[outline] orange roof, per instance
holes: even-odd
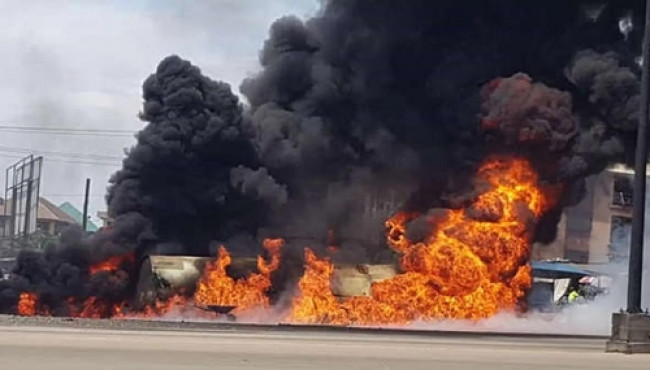
[[[54,204],[48,200],[40,196],[38,207],[37,219],[41,220],[55,221],[73,224],[77,222],[71,217]],[[12,199],[8,199],[7,201],[2,201],[0,205],[0,216],[9,215],[12,213]],[[6,213],[4,212],[6,207]]]

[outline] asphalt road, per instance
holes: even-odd
[[[281,370],[300,369],[398,370],[437,369],[525,370],[542,369],[607,369],[648,369],[650,355],[605,354],[603,340],[555,338],[549,339],[514,337],[460,336],[423,337],[403,335],[307,332],[266,332],[254,330],[218,331],[142,331],[0,326],[0,366],[5,369],[20,370],[46,369],[51,370],[66,369],[110,370],[117,369],[239,369]]]

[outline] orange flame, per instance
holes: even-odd
[[[71,297],[66,300],[68,308],[68,313],[70,317],[81,318],[93,318],[95,319],[119,316],[122,310],[122,304],[111,304],[101,300],[94,296],[92,296],[82,301],[79,301],[73,297]]]
[[[270,304],[266,293],[271,285],[271,275],[280,265],[280,250],[284,243],[283,239],[265,239],[262,245],[271,257],[268,262],[259,256],[257,263],[258,273],[249,275],[246,279],[235,280],[226,274],[226,268],[231,264],[231,258],[224,246],[220,247],[218,258],[212,263],[207,264],[202,277],[198,283],[194,299],[197,304],[207,306],[211,305],[220,306],[234,306],[238,312],[255,307],[266,307]]]
[[[98,298],[99,297],[91,296],[83,300],[76,297],[70,297],[66,299],[67,310],[70,317],[81,318],[99,318],[118,317],[122,315],[122,310],[126,303],[110,303]],[[127,263],[133,263],[135,258],[133,253],[128,253],[121,255],[113,256],[107,259],[94,264],[90,266],[89,271],[90,277],[101,272],[114,272],[119,271],[122,266]]]
[[[116,303],[109,303],[92,296],[82,301],[78,301],[73,297],[67,299],[68,313],[69,317],[82,318],[91,318],[95,319],[106,318],[122,319],[127,318],[150,318],[159,317],[164,315],[177,307],[188,307],[189,300],[185,296],[179,295],[175,295],[163,300],[156,300],[156,302],[137,311],[129,310],[126,302]]]
[[[387,233],[387,241],[390,246],[397,251],[402,253],[405,252],[409,245],[409,243],[405,235],[406,231],[406,223],[417,217],[417,214],[401,212],[399,212],[385,222]]]
[[[91,275],[101,272],[113,272],[119,270],[122,265],[128,262],[132,263],[134,261],[134,257],[133,253],[129,253],[121,255],[114,256],[90,266],[89,271]]]
[[[303,276],[298,283],[299,294],[294,298],[289,317],[289,321],[304,323],[340,324],[345,322],[346,314],[340,306],[336,298],[332,293],[330,287],[330,279],[334,270],[333,266],[328,259],[319,259],[308,247],[305,251],[305,271]]]
[[[34,316],[36,313],[36,309],[38,298],[35,293],[24,292],[20,294],[19,299],[17,306],[17,313],[22,316]]]
[[[115,315],[118,318],[153,318],[162,316],[177,308],[185,309],[190,307],[188,298],[182,295],[178,294],[172,296],[167,299],[163,300],[158,299],[154,304],[146,306],[139,312],[129,312],[128,314],[123,312],[123,308],[121,306],[119,313]],[[206,318],[211,318],[215,316],[205,313]],[[198,316],[199,312],[197,311],[193,315]]]
[[[385,222],[387,244],[400,254],[401,274],[371,285],[371,296],[343,299],[334,295],[329,285],[335,268],[327,258],[319,258],[309,248],[305,249],[305,269],[287,315],[287,321],[303,323],[340,325],[355,324],[361,325],[406,323],[418,320],[433,320],[447,318],[475,320],[491,316],[500,311],[515,309],[532,285],[531,270],[528,261],[532,234],[538,218],[552,206],[557,189],[540,189],[537,175],[526,160],[501,158],[486,161],[477,172],[477,179],[488,185],[488,191],[482,192],[467,209],[447,210],[429,221],[429,234],[420,242],[410,241],[406,235],[406,224],[420,216],[415,213],[399,212]],[[234,279],[225,272],[232,261],[225,247],[221,247],[216,260],[206,265],[193,297],[194,303],[204,306],[235,306],[237,312],[269,305],[268,291],[271,286],[271,276],[279,267],[284,239],[265,239],[263,245],[269,258],[257,257],[257,271],[242,279]],[[109,304],[92,296],[82,301],[72,298],[68,299],[68,310],[73,317],[154,317],[162,315],[177,307],[189,307],[192,299],[180,294],[146,307],[139,312],[127,312],[125,303]],[[25,292],[20,295],[17,312],[22,315],[35,315],[48,310],[39,307],[37,294]],[[90,267],[90,275],[103,271],[117,271],[122,264],[133,261],[133,254],[110,258]]]
[[[478,178],[490,184],[490,190],[479,196],[472,206],[464,210],[451,210],[433,225],[429,235],[423,242],[413,243],[405,237],[406,223],[417,215],[399,213],[386,222],[388,244],[402,254],[401,265],[404,273],[372,285],[372,297],[356,297],[340,303],[332,294],[328,284],[333,268],[327,259],[319,259],[309,250],[305,251],[306,269],[298,287],[299,292],[293,303],[288,320],[308,323],[367,324],[402,323],[420,319],[428,320],[446,318],[480,319],[491,316],[501,310],[514,309],[532,284],[531,271],[528,261],[530,242],[534,223],[551,205],[547,195],[539,188],[537,175],[527,161],[518,159],[498,159],[485,162],[478,172]]]

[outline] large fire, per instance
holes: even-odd
[[[460,210],[449,210],[431,223],[431,230],[424,241],[416,243],[409,241],[405,234],[406,223],[418,215],[399,213],[386,222],[388,243],[401,254],[402,275],[372,284],[372,297],[355,297],[343,302],[338,302],[327,287],[327,282],[332,272],[331,264],[326,260],[316,258],[310,251],[306,251],[306,272],[299,284],[299,291],[291,311],[290,320],[311,323],[318,322],[352,324],[382,324],[446,318],[477,319],[489,317],[501,310],[514,310],[531,286],[531,271],[529,263],[530,243],[535,221],[551,204],[546,194],[539,188],[537,175],[526,160],[515,159],[494,159],[486,162],[478,171],[478,179],[489,184],[489,190],[480,195],[470,207]]]
[[[400,256],[400,274],[371,284],[371,296],[360,296],[344,299],[336,296],[330,287],[335,266],[326,258],[320,258],[309,248],[305,248],[305,270],[286,314],[285,322],[345,325],[400,324],[417,320],[458,319],[479,319],[489,317],[503,310],[515,310],[531,286],[531,269],[529,264],[530,244],[535,225],[540,216],[553,205],[552,191],[541,190],[537,175],[525,159],[499,158],[486,161],[477,172],[477,180],[485,185],[485,190],[465,209],[444,210],[429,218],[429,232],[422,241],[409,240],[406,233],[407,224],[421,215],[399,212],[386,221],[387,242]],[[231,263],[231,257],[225,247],[221,247],[217,258],[206,266],[192,297],[177,295],[135,312],[126,313],[126,303],[109,305],[93,296],[79,302],[76,298],[69,298],[69,315],[75,317],[153,317],[163,315],[175,307],[198,306],[234,307],[238,313],[255,308],[267,308],[271,305],[267,293],[271,285],[271,276],[281,265],[280,253],[285,241],[281,239],[266,239],[262,244],[269,257],[257,259],[257,272],[249,274],[246,278],[234,279],[225,271]],[[22,315],[48,314],[49,309],[39,306],[37,294],[26,292],[20,295],[17,312]],[[114,273],[121,264],[132,261],[132,257],[120,256],[92,266],[90,275],[105,271]]]

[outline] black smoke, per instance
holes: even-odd
[[[129,152],[122,169],[116,173],[110,181],[107,200],[110,215],[115,218],[116,227],[134,224],[134,220],[144,220],[132,241],[141,252],[152,252],[205,255],[212,241],[224,241],[242,232],[255,232],[263,219],[268,203],[283,204],[287,192],[271,178],[265,169],[260,169],[256,150],[247,133],[241,105],[227,84],[214,81],[202,75],[198,68],[176,56],[163,59],[155,72],[145,82],[143,88],[144,103],[141,118],[147,125],[137,136],[137,143]]]
[[[101,262],[112,256],[128,255],[131,251],[112,240],[113,234],[98,234],[91,236],[87,235],[78,227],[71,227],[63,231],[59,239],[46,245],[42,251],[32,250],[24,250],[19,254],[10,279],[0,281],[0,314],[16,313],[20,294],[24,292],[34,293],[39,297],[38,312],[51,314],[57,316],[73,316],[80,311],[85,301],[93,296],[96,301],[93,310],[97,317],[113,315],[110,309],[112,303],[127,301],[133,294],[134,268],[132,260],[122,262],[115,271],[105,271],[91,274],[91,266]]]
[[[247,133],[241,105],[227,84],[214,81],[202,75],[198,68],[174,55],[163,60],[143,85],[143,110],[140,116],[146,125],[137,135],[137,143],[128,153],[121,169],[111,178],[107,199],[109,213],[114,219],[114,226],[91,237],[74,228],[66,231],[59,239],[41,251],[26,251],[20,254],[11,280],[0,282],[0,312],[14,312],[21,292],[35,292],[39,298],[39,310],[56,315],[75,315],[71,310],[79,310],[79,304],[69,304],[71,297],[80,304],[93,296],[98,303],[94,305],[100,316],[111,316],[111,305],[131,300],[138,277],[137,265],[140,259],[150,253],[167,253],[208,255],[212,246],[230,238],[254,242],[251,236],[257,231],[267,211],[286,202],[286,189],[275,182],[264,168],[260,168],[256,150]],[[91,273],[91,266],[111,257],[129,255],[131,257],[116,270]]]
[[[480,191],[473,180],[478,164],[491,153],[515,153],[529,158],[547,184],[565,183],[559,206],[543,217],[536,240],[552,242],[562,207],[577,203],[584,192],[583,177],[600,171],[614,161],[630,162],[638,107],[639,67],[636,59],[640,53],[644,1],[515,1],[395,1],[327,0],[318,15],[305,21],[290,16],[275,21],[259,57],[263,72],[243,82],[241,89],[251,104],[251,115],[262,162],[278,180],[289,185],[290,195],[282,216],[271,218],[271,225],[285,234],[323,234],[333,228],[344,237],[368,240],[382,231],[382,219],[370,220],[369,227],[363,227],[376,196],[380,204],[395,194],[398,206],[424,213],[430,209],[463,207]],[[629,19],[631,27],[620,28],[622,18]],[[368,258],[369,247],[365,245],[360,257]]]
[[[241,83],[241,91],[250,105],[246,110],[226,84],[209,79],[188,62],[174,56],[166,58],[143,84],[143,127],[121,170],[111,178],[107,203],[116,227],[99,238],[62,239],[48,252],[22,255],[15,280],[0,284],[0,308],[6,312],[20,291],[56,292],[55,297],[91,292],[87,269],[96,259],[129,251],[139,257],[151,252],[208,255],[217,243],[228,242],[232,252],[249,248],[265,235],[289,238],[284,270],[279,272],[274,290],[297,277],[290,265],[300,265],[300,252],[305,245],[322,249],[334,240],[346,261],[377,261],[391,258],[382,236],[384,220],[398,208],[417,211],[434,219],[446,209],[466,206],[482,189],[473,179],[479,163],[490,154],[517,154],[529,158],[546,184],[565,184],[558,207],[545,215],[537,230],[536,241],[552,241],[561,209],[580,200],[585,176],[601,171],[609,162],[631,162],[638,109],[639,62],[644,10],[643,0],[559,0],[537,1],[505,0],[407,0],[328,0],[313,19],[285,17],[274,22],[260,54],[261,73]],[[128,296],[134,275],[127,268],[119,294],[107,293],[109,297]],[[426,225],[417,220],[408,234],[417,239]]]

